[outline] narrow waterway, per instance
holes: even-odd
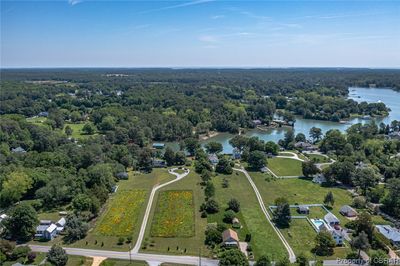
[[[349,90],[349,98],[359,102],[365,101],[369,103],[382,101],[384,104],[391,109],[389,116],[382,118],[377,118],[374,120],[378,123],[382,122],[387,123],[394,120],[400,120],[400,92],[385,88],[351,88]],[[344,124],[335,122],[315,120],[305,119],[298,117],[294,126],[295,134],[302,133],[308,137],[310,128],[315,127],[321,128],[324,133],[331,129],[337,129],[344,131],[352,125],[358,123],[364,123],[370,121],[359,118],[355,118]],[[256,129],[247,131],[245,135],[250,137],[255,136],[265,141],[272,141],[277,142],[284,137],[287,128],[277,128],[279,129],[260,130]],[[222,133],[201,143],[204,144],[211,141],[220,142],[223,146],[223,153],[231,153],[233,148],[229,143],[229,140],[235,135],[227,133]],[[176,149],[178,147],[177,143],[171,143],[168,145]]]

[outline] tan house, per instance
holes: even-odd
[[[230,229],[226,229],[222,234],[223,244],[226,246],[234,247],[238,247],[239,245],[239,239],[237,234],[234,230]]]

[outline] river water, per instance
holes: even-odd
[[[349,88],[349,98],[359,102],[365,101],[371,103],[381,101],[385,103],[391,110],[388,116],[383,118],[377,118],[374,120],[378,123],[382,122],[387,123],[393,120],[400,120],[400,93],[390,89],[382,88]],[[325,133],[331,129],[337,129],[344,131],[352,125],[358,123],[365,123],[371,121],[355,117],[345,124],[335,122],[315,120],[305,119],[298,117],[294,126],[295,134],[302,133],[308,138],[310,128],[314,126],[322,129],[323,133]],[[277,129],[270,129],[266,131],[256,129],[245,132],[245,135],[250,137],[255,136],[265,141],[272,141],[277,142],[284,137],[287,128],[279,128]],[[231,153],[233,148],[229,143],[229,140],[235,135],[227,133],[220,133],[219,135],[202,142],[204,144],[211,141],[220,142],[223,146],[223,153]],[[177,143],[169,143],[168,145],[175,149],[178,147]]]

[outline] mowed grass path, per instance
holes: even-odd
[[[232,198],[236,198],[240,203],[241,209],[239,218],[248,231],[252,235],[251,244],[256,259],[263,255],[268,255],[272,258],[276,259],[287,256],[287,252],[278,236],[266,219],[265,215],[262,211],[254,192],[250,184],[244,174],[235,171],[232,175],[227,176],[223,175],[218,175],[212,179],[216,189],[215,197],[220,205],[220,212],[224,213],[224,210],[227,206],[227,202]],[[229,180],[229,188],[222,188],[222,182],[224,177]],[[239,234],[240,240],[244,242],[243,234]]]
[[[194,235],[194,211],[193,192],[185,190],[177,190],[173,191],[165,191],[161,192],[158,198],[155,214],[153,218],[151,230],[151,236],[160,237],[190,237]]]
[[[200,206],[204,200],[204,193],[200,185],[200,176],[191,169],[190,174],[181,180],[178,181],[161,189],[156,193],[146,229],[145,237],[142,246],[141,252],[166,254],[175,255],[191,255],[198,256],[201,249],[202,256],[209,256],[209,252],[204,244],[205,238],[205,231],[207,224],[207,218],[201,218],[201,214],[199,211]],[[193,236],[188,237],[183,236],[169,237],[161,237],[151,236],[151,231],[152,223],[158,214],[157,211],[156,204],[160,196],[166,191],[173,191],[171,190],[182,191],[192,191],[193,195],[193,209],[192,209],[194,217],[194,232]],[[178,211],[185,211],[183,210],[175,210]]]
[[[272,171],[278,176],[302,176],[302,162],[298,160],[287,158],[279,158],[275,157],[275,158],[268,159],[268,162],[267,167]]]
[[[129,250],[129,245],[133,246],[136,242],[137,238],[149,197],[151,189],[157,184],[166,182],[176,177],[168,173],[167,169],[154,169],[150,174],[143,174],[130,172],[128,180],[122,180],[117,183],[119,187],[116,193],[112,194],[99,216],[92,224],[92,228],[84,239],[70,245],[74,247],[99,249],[120,250],[126,251]],[[132,236],[132,243],[125,243],[122,245],[118,245],[118,238],[121,236],[127,237]],[[125,213],[119,213],[119,208],[123,208]],[[113,228],[107,233],[109,224]],[[123,218],[124,221],[113,220]],[[52,242],[47,243],[52,244]]]

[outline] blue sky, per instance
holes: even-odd
[[[31,1],[1,1],[1,67],[221,67],[396,67],[400,67],[400,1],[300,1],[225,1],[213,0],[173,1],[94,1],[87,0]]]

